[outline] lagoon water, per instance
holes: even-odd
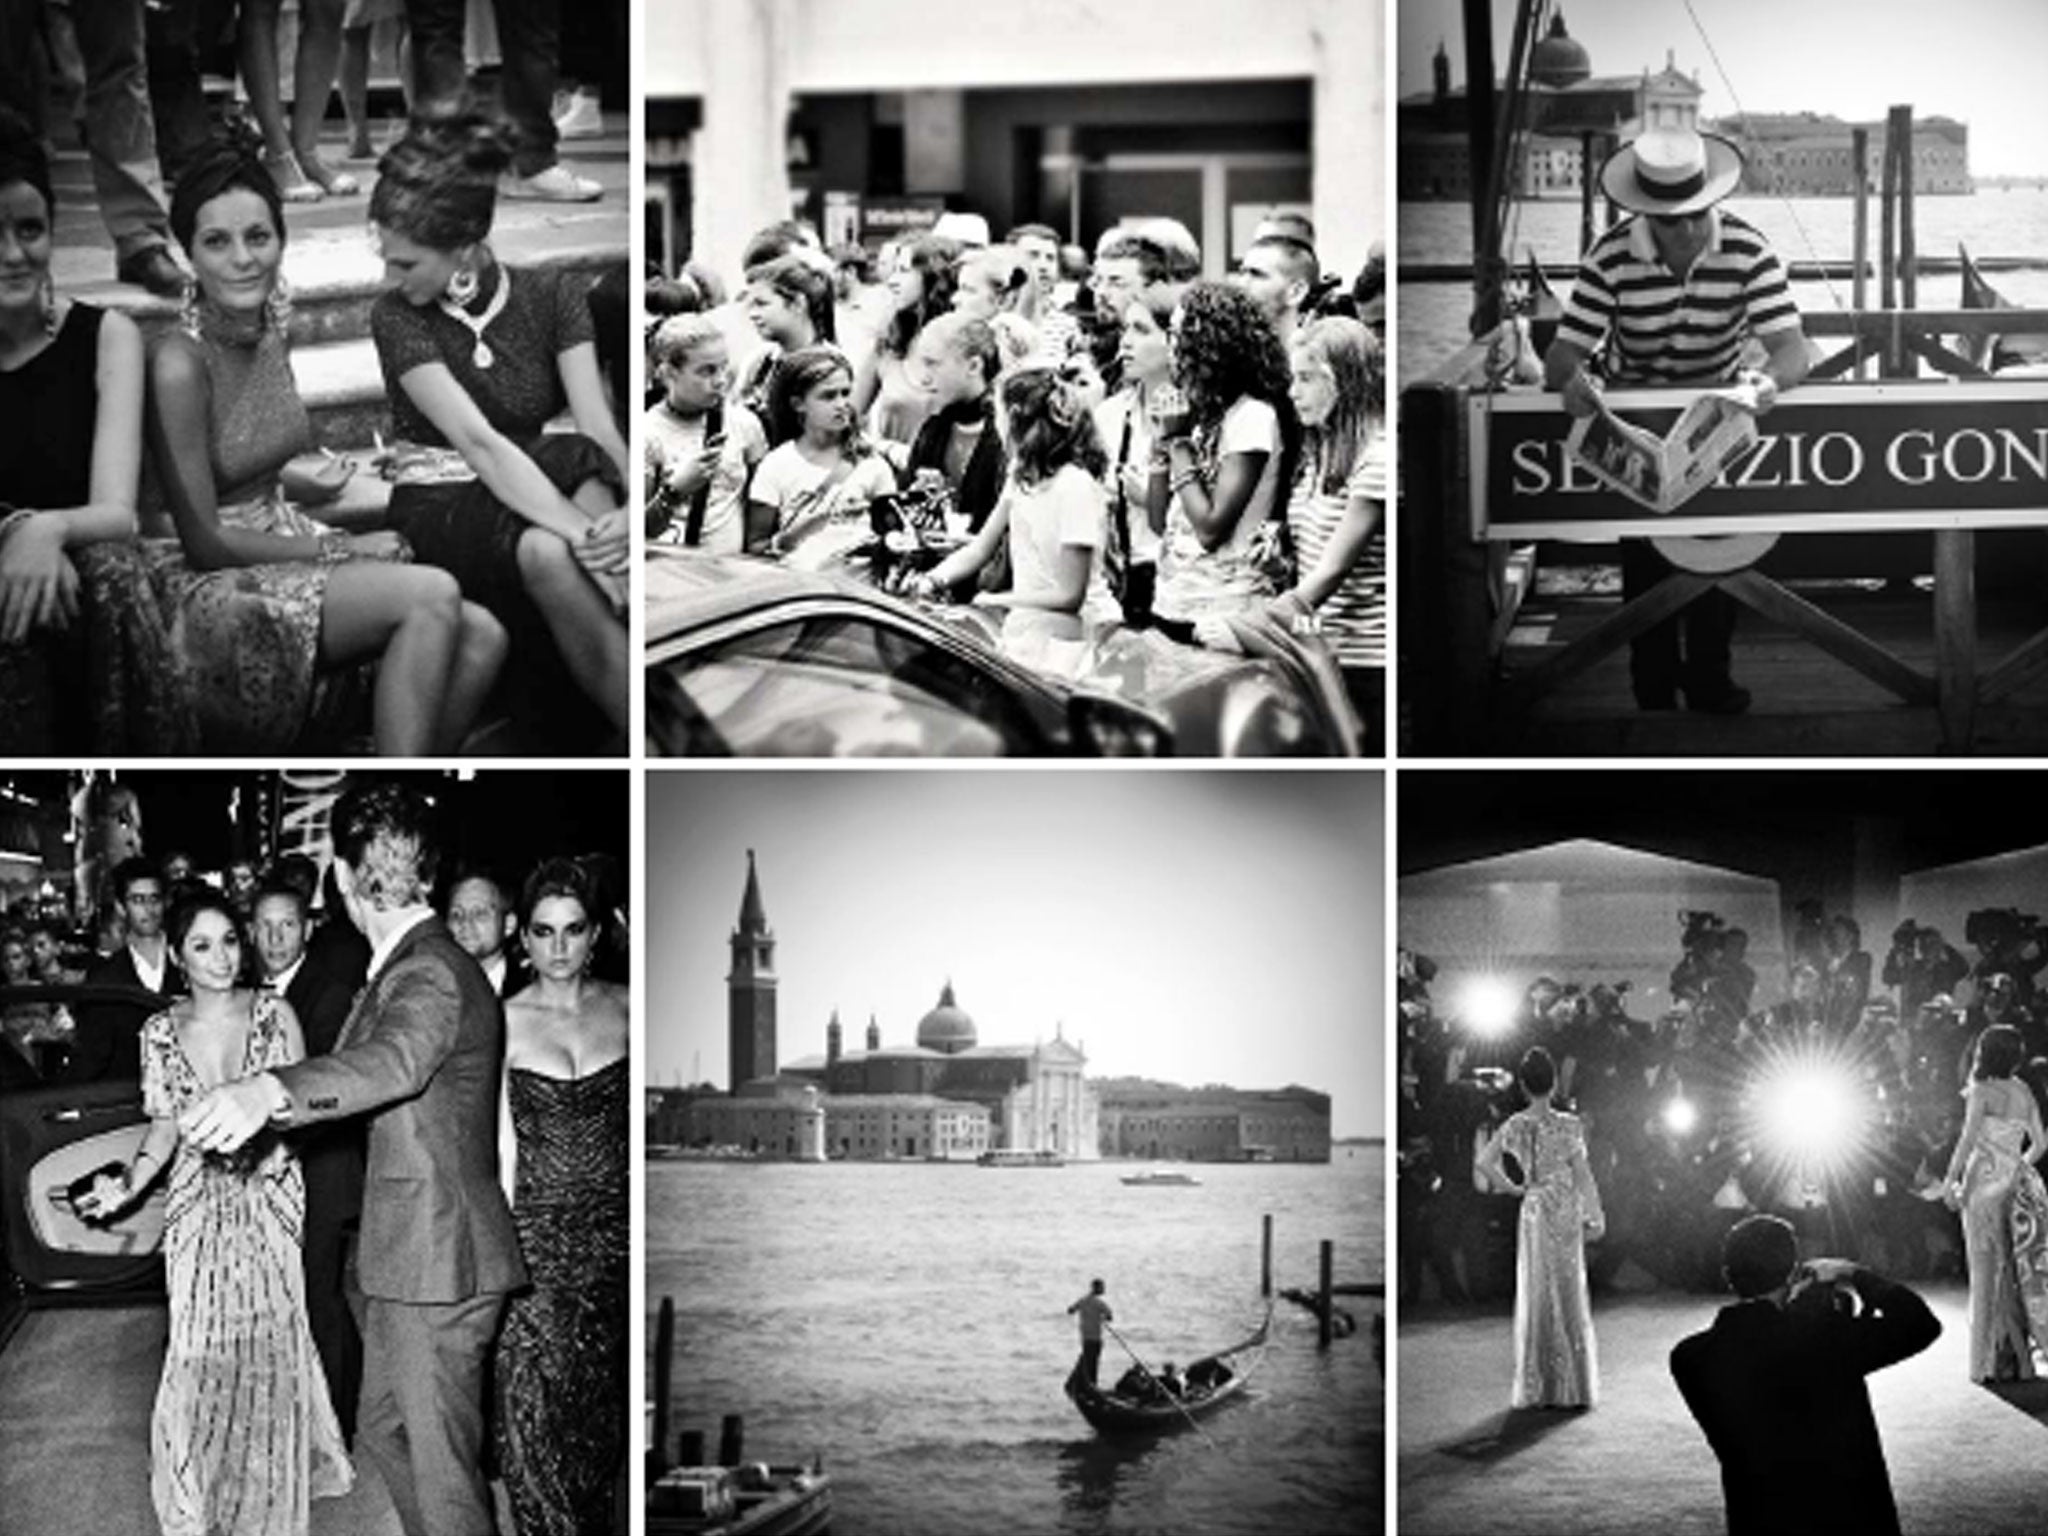
[[[1334,1239],[1338,1281],[1380,1281],[1385,1273],[1384,1147],[1340,1146],[1331,1165],[1196,1165],[1200,1187],[1127,1187],[1119,1179],[1138,1165],[1113,1163],[1007,1170],[948,1165],[653,1162],[647,1166],[649,1315],[665,1295],[677,1305],[673,1428],[701,1428],[715,1450],[721,1414],[745,1414],[748,1459],[796,1460],[821,1451],[835,1482],[834,1536],[1030,1536],[1222,1536],[1258,1532],[1378,1532],[1384,1525],[1384,1383],[1370,1333],[1377,1300],[1343,1297],[1360,1330],[1319,1352],[1311,1313],[1279,1302],[1271,1343],[1246,1395],[1187,1429],[1136,1444],[1099,1439],[1060,1390],[1077,1354],[1075,1322],[1064,1311],[1096,1275],[1106,1279],[1118,1331],[1156,1367],[1235,1342],[1257,1325],[1261,1214],[1275,1216],[1274,1286],[1315,1286],[1318,1239]],[[1105,1383],[1120,1375],[1129,1358],[1109,1339],[1101,1363]]]
[[[2017,257],[2048,261],[2048,191],[2025,187],[2009,191],[1985,190],[1966,196],[1922,196],[1915,203],[1916,248],[1922,257],[1954,260],[1959,241],[1976,257]],[[1725,204],[1763,232],[1787,263],[1847,260],[1854,248],[1853,202],[1846,198],[1737,198]],[[1402,283],[1399,289],[1399,373],[1403,383],[1419,380],[1448,360],[1466,342],[1470,284]],[[1471,252],[1471,214],[1466,204],[1451,202],[1407,202],[1398,209],[1398,262],[1403,263],[1469,263]],[[1570,265],[1577,257],[1579,204],[1574,199],[1521,203],[1512,235],[1513,260],[1519,265],[1532,249],[1545,265]],[[2016,304],[2048,307],[2048,269],[1993,273],[1992,282]],[[1795,298],[1806,312],[1850,307],[1851,291],[1846,280],[1832,284],[1795,283]],[[1960,306],[1960,278],[1952,272],[1920,276],[1918,299],[1922,309]],[[1875,249],[1880,214],[1875,197],[1870,203],[1870,242]],[[1874,274],[1868,303],[1877,303]]]

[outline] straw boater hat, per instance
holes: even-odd
[[[1603,191],[1615,204],[1636,213],[1673,216],[1695,213],[1720,201],[1735,189],[1743,169],[1742,157],[1734,145],[1725,139],[1684,128],[1665,127],[1648,130],[1609,158],[1600,172]]]

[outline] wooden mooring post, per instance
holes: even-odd
[[[1262,1229],[1261,1297],[1268,1298],[1272,1297],[1272,1266],[1273,1216],[1268,1212],[1262,1218]]]
[[[672,1298],[663,1297],[658,1310],[653,1365],[653,1421],[649,1444],[645,1450],[649,1483],[666,1471],[671,1411],[670,1397],[674,1328],[674,1310]]]
[[[1327,1348],[1332,1340],[1333,1314],[1332,1288],[1334,1243],[1331,1239],[1322,1239],[1319,1246],[1319,1273],[1318,1340],[1319,1348]]]

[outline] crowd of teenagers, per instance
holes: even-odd
[[[911,595],[1148,627],[1180,643],[1247,651],[1249,627],[1275,623],[1328,644],[1375,745],[1384,701],[1386,433],[1380,321],[1383,273],[1376,260],[1349,283],[1322,269],[1306,219],[1276,215],[1259,226],[1228,281],[1202,280],[1202,252],[1185,227],[1170,219],[1140,219],[1106,231],[1090,257],[1045,225],[1021,225],[993,245],[979,216],[947,214],[931,232],[881,247],[824,250],[810,226],[795,220],[760,230],[743,251],[744,287],[728,296],[716,273],[697,263],[650,281],[645,530],[652,540],[820,566],[881,535],[891,555],[869,574]]]
[[[519,1533],[622,1530],[627,1267],[628,1007],[622,869],[610,856],[544,859],[518,878],[478,866],[439,871],[425,803],[398,786],[371,786],[342,801],[323,905],[318,864],[302,854],[195,877],[187,860],[127,859],[108,872],[106,908],[88,950],[44,912],[0,939],[8,986],[90,984],[75,1008],[34,992],[6,1006],[0,1087],[139,1079],[150,1126],[131,1159],[73,1195],[88,1220],[117,1220],[153,1191],[163,1191],[170,1334],[148,1438],[149,1486],[163,1530],[305,1536],[310,1500],[349,1492],[359,1461],[376,1469],[407,1533],[495,1529],[489,1479],[499,1478]],[[254,1093],[258,1106],[229,1146],[223,1100]]]
[[[607,285],[552,268],[518,269],[494,259],[489,241],[509,145],[496,123],[469,108],[415,119],[380,160],[367,211],[386,277],[370,321],[390,405],[392,440],[373,473],[317,447],[291,370],[284,195],[254,140],[229,131],[194,152],[171,197],[169,225],[194,266],[179,323],[145,343],[127,316],[64,296],[51,278],[55,192],[43,144],[22,120],[0,109],[0,411],[12,425],[0,446],[0,742],[6,753],[236,754],[315,749],[439,755],[477,746],[480,731],[500,750],[597,750],[624,731],[627,715],[626,584],[631,555],[622,410],[598,357]]]
[[[1993,1178],[2004,1124],[2035,1158],[2042,1153],[2039,1112],[2048,1102],[2048,1016],[2036,996],[2036,975],[2048,962],[2048,938],[2027,915],[1999,908],[1972,913],[1964,938],[1970,957],[1926,924],[1902,922],[1881,963],[1864,946],[1857,922],[1808,902],[1799,911],[1782,989],[1760,988],[1744,932],[1704,913],[1691,915],[1670,981],[1671,1006],[1653,1021],[1632,1015],[1627,988],[1539,978],[1505,1031],[1481,1027],[1432,1001],[1433,963],[1421,955],[1401,955],[1400,1243],[1405,1297],[1499,1295],[1511,1285],[1514,1217],[1486,1166],[1501,1123],[1540,1097],[1518,1070],[1532,1047],[1546,1052],[1552,1070],[1538,1073],[1543,1108],[1570,1112],[1592,1194],[1578,1208],[1599,1213],[1605,1236],[1587,1258],[1593,1289],[1633,1280],[1701,1290],[1718,1287],[1724,1234],[1748,1212],[1785,1216],[1816,1250],[1856,1258],[1901,1278],[2010,1274],[2015,1240],[2003,1225],[2012,1203],[2038,1185],[2014,1151]],[[1787,1156],[1772,1095],[1791,1073],[1808,1082],[1817,1069],[1841,1096],[1839,1144]],[[1979,1323],[1985,1378],[2005,1332],[2026,1336],[2015,1308],[2022,1289],[2009,1281]],[[1971,1201],[2000,1212],[1972,1223]],[[2048,1309],[2038,1335],[2048,1349]]]

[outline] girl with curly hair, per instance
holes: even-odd
[[[859,371],[854,401],[877,435],[889,441],[911,443],[929,410],[927,399],[905,372],[916,338],[932,320],[952,310],[963,248],[948,237],[926,236],[899,248],[885,282],[891,309],[872,352]]]
[[[871,499],[897,490],[894,472],[866,439],[852,404],[853,374],[851,362],[834,346],[802,348],[780,360],[770,380],[768,432],[777,445],[761,461],[748,492],[748,550],[778,556],[787,554],[835,524],[850,528],[862,539],[866,538],[865,511]],[[814,564],[824,546],[804,552],[804,564]]]
[[[1154,611],[1159,628],[1173,638],[1192,642],[1197,621],[1217,620],[1261,605],[1279,593],[1272,572],[1282,531],[1283,494],[1300,454],[1300,426],[1289,396],[1288,361],[1273,330],[1247,295],[1221,282],[1191,283],[1173,313],[1170,331],[1173,382],[1186,396],[1187,410],[1161,415],[1151,463],[1147,513],[1163,541]]]
[[[1010,456],[1010,482],[999,504],[973,540],[919,579],[916,589],[921,596],[932,598],[983,569],[1006,544],[1013,580],[1010,590],[980,593],[977,603],[1071,614],[1091,622],[1119,622],[1122,613],[1107,583],[1105,557],[1109,544],[1109,506],[1101,482],[1109,466],[1084,393],[1075,381],[1050,368],[1031,368],[1009,375],[1000,387]]]

